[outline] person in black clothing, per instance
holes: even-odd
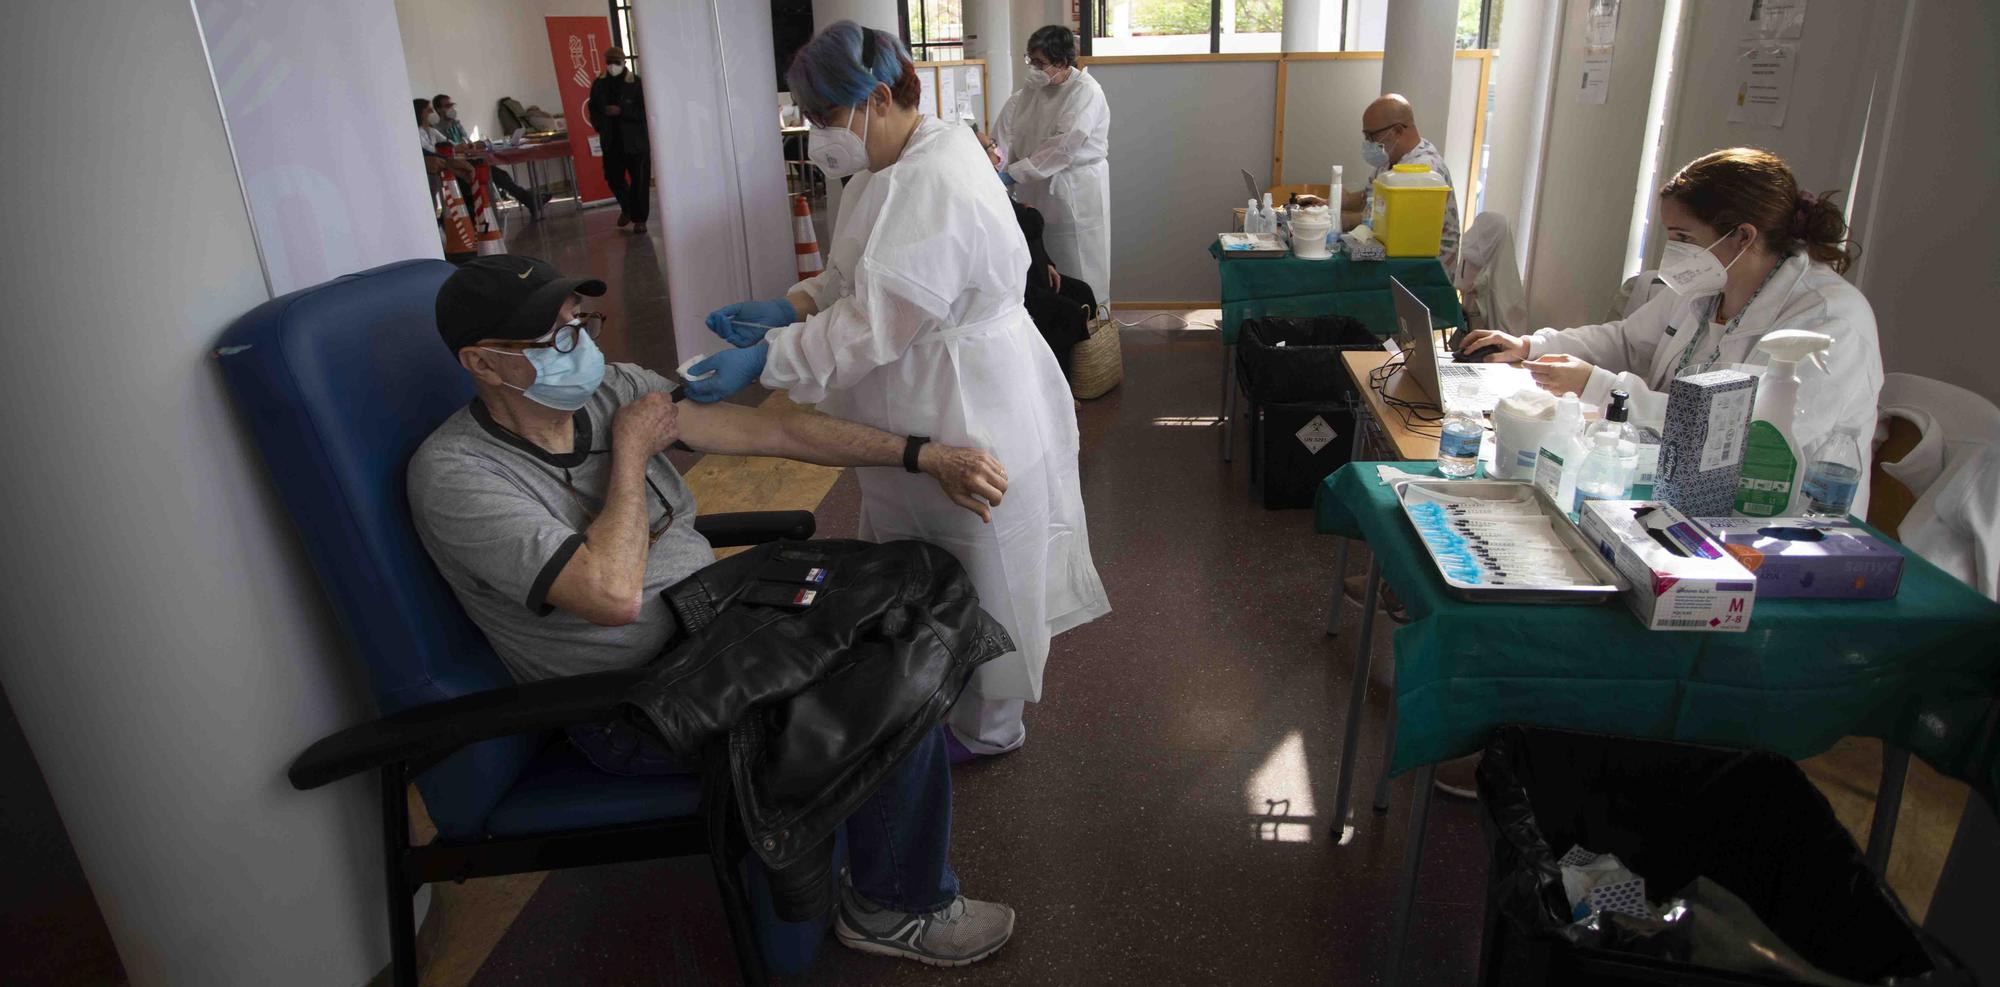
[[[1088,325],[1097,303],[1094,293],[1088,283],[1079,278],[1066,278],[1058,270],[1048,255],[1042,240],[1044,220],[1039,210],[1014,201],[1014,212],[1032,254],[1024,291],[1024,306],[1056,357],[1065,377],[1071,373],[1072,347],[1088,338]],[[981,132],[978,137],[997,170],[999,166],[997,147],[990,135]]]
[[[650,145],[646,122],[642,85],[636,76],[626,71],[625,54],[615,46],[604,53],[605,72],[593,82],[587,105],[589,121],[599,135],[605,178],[621,207],[617,226],[631,225],[635,232],[645,233],[650,209]]]

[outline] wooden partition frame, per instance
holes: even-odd
[[[1276,82],[1271,181],[1273,186],[1283,184],[1284,123],[1288,66],[1292,62],[1348,60],[1382,60],[1383,52],[1293,52],[1289,53],[1241,53],[1162,55],[1092,56],[1080,58],[1079,63],[1084,66],[1101,65],[1166,64],[1214,62],[1276,62]],[[1495,52],[1490,49],[1456,50],[1454,60],[1475,59],[1480,62],[1477,90],[1478,105],[1474,113],[1471,159],[1462,201],[1469,204],[1477,201],[1486,125],[1485,103]],[[963,64],[959,63],[917,63],[923,64]]]
[[[927,68],[938,70],[976,66],[980,69],[981,83],[981,131],[991,131],[992,117],[990,105],[990,73],[985,59],[961,59],[960,60],[922,61],[912,63],[913,68],[920,71]],[[941,91],[943,86],[932,87],[936,104],[932,108],[934,116],[943,119]]]

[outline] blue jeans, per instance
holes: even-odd
[[[949,905],[959,894],[959,882],[949,863],[952,791],[942,724],[913,749],[846,821],[851,882],[862,898],[892,911],[914,913],[937,911]],[[570,727],[567,732],[570,740],[597,768],[619,775],[646,776],[692,773],[692,767],[673,758],[655,738],[620,720],[606,724]]]

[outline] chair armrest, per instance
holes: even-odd
[[[808,540],[816,531],[816,518],[811,511],[769,511],[765,512],[741,512],[697,516],[694,522],[695,531],[705,536],[712,546],[719,548],[756,545],[784,539]]]
[[[618,715],[627,691],[645,678],[648,670],[641,668],[575,676],[501,688],[408,709],[322,738],[298,757],[287,773],[292,786],[303,791],[386,765],[445,754],[483,740],[605,720]]]

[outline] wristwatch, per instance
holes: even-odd
[[[921,473],[919,466],[919,453],[922,446],[931,441],[928,437],[912,435],[907,437],[903,460],[903,465],[907,472],[914,474]]]

